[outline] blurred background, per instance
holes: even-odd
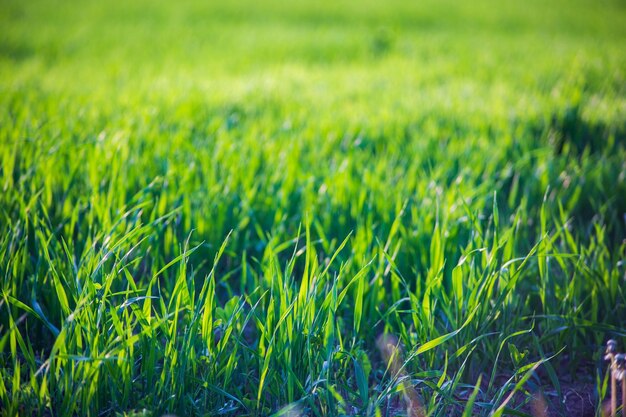
[[[134,0],[129,2],[63,1],[3,1],[0,10],[1,39],[0,46],[2,88],[17,88],[26,83],[36,83],[44,90],[107,94],[113,97],[132,91],[175,96],[198,90],[209,99],[232,100],[261,91],[265,98],[324,105],[341,104],[350,108],[353,102],[378,97],[386,104],[401,106],[403,111],[421,112],[434,107],[480,109],[486,107],[501,113],[535,113],[545,99],[556,100],[574,85],[597,93],[589,111],[599,113],[593,117],[609,117],[616,112],[624,112],[623,99],[607,105],[606,96],[623,96],[624,74],[625,7],[621,1],[562,1],[496,2],[481,0],[472,3],[451,1],[325,2],[238,1],[234,2],[192,1],[177,3]]]

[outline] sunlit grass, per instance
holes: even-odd
[[[0,7],[0,410],[5,415],[272,415],[500,415],[529,413],[531,394],[550,388],[560,397],[564,375],[597,381],[596,401],[607,393],[607,380],[598,362],[606,339],[625,337],[626,99],[626,10],[619,2],[441,3],[285,4],[274,2],[231,5],[199,2],[58,3],[47,1],[3,1]]]

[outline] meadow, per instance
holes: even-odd
[[[220,2],[0,0],[0,415],[85,416],[430,416],[539,416],[544,404],[555,417],[598,413],[607,394],[607,371],[601,356],[606,339],[626,340],[626,3],[616,0],[491,1],[252,1]],[[572,405],[571,397],[583,398],[586,405]]]

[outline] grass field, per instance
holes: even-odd
[[[602,344],[610,337],[626,342],[626,4],[622,1],[450,1],[220,2],[0,0],[0,414],[10,416],[200,415],[249,416],[407,416],[540,415],[532,394],[542,393],[552,415],[576,415],[566,398],[571,386],[587,386],[583,394],[597,413],[608,391]]]

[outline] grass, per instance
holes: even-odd
[[[625,339],[626,227],[626,7],[619,1],[433,2],[224,3],[192,1],[181,4],[135,0],[123,3],[1,0],[0,13],[0,413],[6,415],[336,415],[527,415],[532,393],[552,391],[562,398],[562,382],[569,377],[594,380],[596,402],[607,394],[606,368],[598,367],[606,338]],[[564,406],[555,407],[555,415],[569,415]]]

